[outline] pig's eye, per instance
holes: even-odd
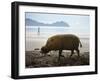
[[[51,39],[52,42],[54,39]]]

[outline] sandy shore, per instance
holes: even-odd
[[[50,67],[65,66],[76,66],[85,65],[89,65],[89,52],[82,52],[80,55],[80,57],[78,57],[76,51],[75,54],[73,54],[73,55],[70,59],[70,53],[72,52],[68,51],[63,51],[62,55],[64,55],[64,57],[61,57],[59,62],[58,60],[58,51],[52,51],[46,55],[41,54],[39,50],[35,50],[31,51],[26,51],[25,58],[26,68],[34,68],[39,67],[37,68],[42,67]]]

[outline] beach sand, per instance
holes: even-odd
[[[39,51],[26,51],[26,55],[25,62],[26,60],[25,64],[26,62],[26,68],[34,68],[39,67],[37,68],[42,67],[50,67],[65,66],[76,66],[85,65],[89,65],[89,52],[85,52],[80,54],[80,57],[78,57],[78,56],[75,51],[75,55],[74,53],[73,55],[70,59],[70,52],[65,52],[65,51],[61,54],[65,56],[64,57],[60,57],[60,60],[58,60],[58,51],[53,51],[51,52],[46,55],[41,54]]]

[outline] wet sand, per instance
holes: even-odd
[[[75,51],[75,55],[74,53],[73,55],[70,59],[70,56],[71,52],[69,51],[63,51],[62,55],[65,57],[60,57],[60,60],[58,60],[58,51],[52,51],[45,55],[41,54],[39,50],[34,50],[32,51],[26,51],[25,64],[26,62],[26,68],[32,68],[47,67],[51,67],[66,66],[78,66],[85,65],[89,65],[89,52],[84,52],[80,54],[80,56],[79,58],[76,52]]]

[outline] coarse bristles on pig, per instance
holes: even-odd
[[[63,50],[71,50],[71,57],[73,54],[75,49],[77,52],[78,56],[80,56],[79,45],[79,43],[81,48],[82,46],[82,45],[79,38],[77,36],[70,34],[64,34],[62,35],[56,35],[49,38],[48,39],[46,43],[46,45],[41,48],[41,53],[44,53],[45,54],[49,52],[49,51],[53,51],[54,49],[54,51],[59,50],[59,59],[60,57],[61,56],[63,56],[61,54]]]

